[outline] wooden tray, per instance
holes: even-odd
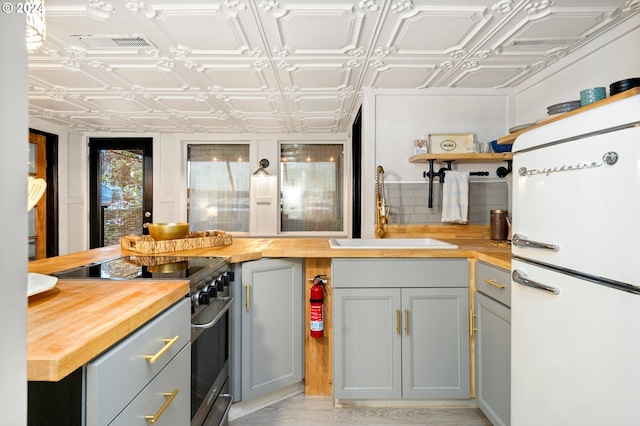
[[[148,235],[142,236],[125,236],[121,238],[120,243],[121,248],[123,249],[145,254],[153,254],[209,247],[232,245],[232,236],[221,231],[202,231],[200,232],[190,232],[186,237],[181,239],[157,241]]]

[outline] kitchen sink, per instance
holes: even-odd
[[[427,238],[408,238],[374,239],[350,239],[344,238],[342,239],[329,239],[330,247],[336,249],[455,249],[460,248],[456,245],[435,239]]]

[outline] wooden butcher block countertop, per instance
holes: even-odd
[[[479,259],[509,270],[511,263],[511,251],[501,243],[494,242],[486,238],[437,238],[443,241],[457,245],[459,249],[331,249],[328,238],[250,238],[234,237],[232,245],[171,252],[172,256],[187,256],[226,257],[232,263],[242,262],[264,258],[291,257],[304,258],[367,257],[410,257],[441,258],[446,257]],[[138,253],[122,249],[118,246],[110,246],[37,261],[29,263],[29,271],[44,274],[50,274],[95,262],[126,255],[134,255]]]
[[[196,256],[226,256],[233,263],[264,258],[290,257],[297,258],[376,257],[398,258],[403,257],[426,258],[470,258],[484,261],[509,270],[512,262],[510,248],[504,247],[504,243],[500,244],[485,238],[439,238],[440,240],[457,245],[459,249],[331,249],[328,238],[278,238],[270,239],[234,238],[231,246],[196,249],[171,253],[175,255]]]
[[[189,293],[188,281],[157,281],[149,280],[121,281],[93,279],[81,280],[59,280],[54,289],[29,297],[27,349],[27,377],[29,381],[59,381],[122,339]]]
[[[189,293],[188,281],[153,281],[143,280],[121,281],[86,279],[80,280],[59,280],[55,288],[29,298],[28,322],[28,380],[57,381],[92,359]],[[510,249],[485,238],[447,238],[436,236],[441,240],[458,245],[457,249],[331,249],[327,238],[250,238],[234,237],[232,245],[172,252],[173,256],[202,256],[225,257],[232,263],[268,258],[287,257],[306,258],[367,257],[467,258],[483,261],[510,270]],[[29,262],[29,272],[49,274],[108,259],[140,253],[123,250],[118,246],[112,246]],[[155,291],[148,291],[151,285]]]

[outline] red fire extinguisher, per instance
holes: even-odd
[[[319,338],[323,337],[324,322],[323,301],[324,291],[326,291],[325,285],[326,281],[322,278],[326,275],[317,275],[312,279],[313,285],[310,292],[310,334],[312,338]]]

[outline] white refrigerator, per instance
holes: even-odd
[[[512,247],[511,426],[569,426],[640,425],[640,96],[634,96],[604,105],[531,130],[518,137],[513,146]]]

